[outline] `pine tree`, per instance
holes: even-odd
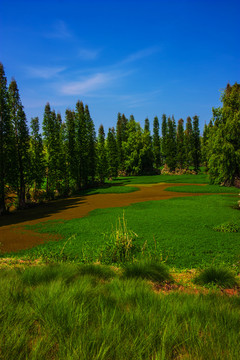
[[[30,169],[29,166],[30,163],[29,158],[29,146],[30,141],[29,132],[27,124],[26,116],[23,109],[23,106],[20,99],[19,92],[16,81],[13,79],[10,84],[8,89],[9,97],[10,116],[15,136],[14,138],[15,144],[15,153],[14,166],[16,173],[16,178],[12,179],[13,183],[16,187],[17,192],[18,196],[18,207],[23,208],[25,205],[26,179],[28,178]]]
[[[90,115],[88,105],[85,105],[84,115],[85,115],[87,130],[87,158],[88,164],[87,169],[88,175],[91,179],[92,183],[94,182],[96,171],[96,136],[94,123]]]
[[[160,167],[161,163],[161,159],[160,144],[159,127],[159,121],[157,115],[154,119],[153,126],[153,152],[154,162],[154,166],[157,170]]]
[[[126,141],[122,143],[123,149],[125,156],[124,168],[126,172],[126,174],[131,175],[137,175],[141,173],[142,169],[141,157],[140,153],[142,148],[143,148],[143,145],[142,140],[143,142],[142,130],[140,124],[136,122],[133,115],[131,115],[128,122],[127,127],[127,141]]]
[[[167,119],[165,114],[163,114],[162,117],[162,127],[161,125],[162,139],[161,143],[162,145],[162,163],[164,164],[166,163],[167,145]]]
[[[191,117],[188,117],[187,120],[186,125],[185,136],[185,140],[186,158],[186,165],[188,169],[193,163],[192,150],[193,152],[193,135],[192,122]]]
[[[34,184],[34,189],[36,192],[36,189],[40,189],[45,177],[45,161],[44,157],[42,137],[40,133],[39,119],[40,118],[36,117],[31,119],[31,123],[30,125],[31,129],[30,148],[30,162],[31,166],[30,175],[30,184]]]
[[[116,130],[116,136],[117,144],[118,156],[119,170],[124,171],[124,166],[126,158],[125,155],[123,148],[123,142],[127,142],[128,130],[127,132],[128,126],[128,120],[125,116],[124,114],[118,113],[117,123]]]
[[[78,168],[77,153],[76,134],[75,115],[74,111],[67,109],[65,113],[66,131],[66,154],[67,167],[69,175],[70,186],[71,188],[76,189],[78,182]]]
[[[5,202],[6,192],[6,186],[8,181],[10,177],[10,170],[12,165],[13,149],[13,130],[11,125],[10,116],[10,112],[8,98],[7,81],[2,63],[0,63],[0,215],[6,212],[6,206]]]
[[[167,165],[170,169],[170,171],[175,171],[175,170],[177,163],[177,152],[176,133],[176,126],[174,117],[171,118],[168,118],[167,125],[166,145],[166,163]]]
[[[200,135],[199,124],[199,120],[198,116],[194,116],[193,119],[193,134],[192,132],[193,140],[193,145],[192,154],[194,170],[197,172],[198,172],[200,168],[201,150]]]
[[[107,165],[106,167],[107,161],[105,143],[105,134],[103,125],[100,125],[98,135],[97,155],[98,156],[97,171],[98,176],[101,184],[105,183],[104,182],[105,177],[108,175],[107,172]]]
[[[185,157],[186,153],[185,149],[184,132],[184,125],[183,127],[184,122],[182,118],[178,121],[177,134],[177,162],[178,166],[182,169],[184,167],[185,161]]]
[[[150,133],[150,123],[148,118],[145,119],[144,131],[142,135],[142,148],[140,151],[141,169],[141,173],[146,174],[152,173],[153,171],[153,156],[152,143],[152,139]]]
[[[117,177],[118,173],[118,159],[117,146],[115,130],[114,128],[109,128],[106,145],[107,153],[108,173],[108,174],[110,178]]]
[[[77,150],[78,166],[78,170],[79,176],[78,174],[79,182],[78,186],[79,188],[83,187],[83,188],[87,187],[88,179],[88,154],[87,150],[88,148],[87,129],[87,125],[85,116],[84,111],[84,107],[83,102],[78,101],[76,105],[75,117],[76,121],[76,130]]]

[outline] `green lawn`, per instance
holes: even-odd
[[[92,211],[87,217],[65,221],[50,221],[27,227],[39,232],[55,234],[59,234],[64,238],[60,241],[47,243],[12,255],[37,257],[42,256],[48,259],[66,259],[79,262],[83,261],[87,262],[96,261],[99,257],[100,250],[111,234],[115,229],[118,218],[122,216],[124,211],[128,229],[138,234],[137,243],[141,249],[145,243],[145,252],[136,254],[137,257],[146,256],[156,256],[165,261],[169,265],[180,269],[200,267],[211,264],[225,264],[239,266],[240,252],[239,233],[220,232],[214,231],[215,227],[225,223],[235,223],[240,226],[240,212],[234,208],[237,202],[237,197],[229,195],[205,195],[197,197],[174,198],[168,200],[144,202],[122,208],[100,209]]]

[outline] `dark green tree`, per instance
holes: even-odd
[[[13,79],[10,84],[8,90],[9,98],[10,116],[13,128],[14,133],[15,151],[15,159],[13,160],[13,164],[16,173],[16,177],[9,180],[15,187],[17,192],[18,198],[18,207],[23,208],[25,205],[26,183],[29,174],[30,168],[29,150],[30,140],[26,117],[23,108],[20,98],[19,92],[16,81]]]
[[[161,159],[160,144],[159,127],[159,121],[157,115],[154,119],[153,126],[153,152],[154,162],[154,166],[157,170],[160,167],[161,163]]]
[[[117,146],[115,130],[114,128],[109,128],[106,145],[107,153],[108,173],[108,175],[110,178],[117,177],[118,173],[118,159]]]
[[[8,95],[7,84],[7,80],[2,63],[0,63],[0,215],[6,212],[6,205],[5,201],[6,195],[6,186],[9,179],[11,175],[12,162],[14,154],[14,135],[12,125],[10,119],[10,113]]]
[[[42,138],[40,131],[39,119],[40,118],[36,117],[31,119],[31,123],[30,126],[31,130],[30,145],[30,163],[31,165],[29,177],[29,184],[34,185],[34,189],[36,192],[36,189],[41,189],[41,187],[45,177],[45,163]]]
[[[94,182],[96,171],[96,135],[94,123],[90,115],[88,105],[85,105],[85,108],[84,113],[86,122],[87,132],[87,162],[88,160],[87,166],[87,170],[88,176],[89,178],[90,176],[92,184]]]
[[[192,131],[193,143],[192,154],[194,170],[197,172],[198,172],[200,168],[201,154],[200,132],[199,127],[199,120],[198,116],[194,116],[193,119],[193,133]]]
[[[97,174],[99,178],[100,183],[103,184],[104,182],[105,177],[109,176],[108,175],[107,170],[107,160],[105,142],[105,134],[103,125],[100,125],[98,134],[97,151],[98,160],[97,163]]]
[[[82,186],[82,188],[86,188],[88,183],[88,149],[87,124],[84,111],[84,107],[83,102],[78,101],[76,105],[75,117],[76,121],[76,138],[77,148],[78,170],[79,185],[78,183],[79,190]]]
[[[142,174],[149,174],[153,172],[153,158],[152,139],[150,133],[150,123],[148,118],[145,119],[144,131],[142,135],[142,147],[140,150],[141,171]]]
[[[194,144],[193,143],[193,136],[192,121],[191,117],[188,117],[187,120],[186,125],[185,136],[185,140],[186,158],[186,165],[188,169],[193,163],[193,158],[192,153]]]
[[[79,179],[78,178],[78,164],[77,153],[76,134],[75,115],[74,111],[67,109],[65,113],[66,133],[66,157],[67,167],[69,175],[69,182],[70,182],[69,186],[74,190],[76,190]]]
[[[213,109],[213,118],[214,124],[211,130],[209,138],[209,172],[211,181],[215,183],[221,183],[227,185],[239,184],[240,174],[240,84],[236,83],[232,86],[228,84],[221,98],[223,104],[222,108]]]
[[[176,132],[176,126],[174,117],[172,117],[172,120],[169,116],[167,123],[167,127],[166,144],[166,163],[170,170],[171,171],[175,171],[175,170],[177,163],[177,151]]]
[[[162,117],[162,123],[161,128],[162,138],[161,142],[162,148],[162,163],[164,164],[166,163],[167,149],[167,118],[165,114],[163,114]]]
[[[177,163],[178,165],[181,169],[184,168],[185,162],[185,157],[186,153],[185,149],[184,132],[184,121],[183,119],[179,119],[178,123],[177,132]]]

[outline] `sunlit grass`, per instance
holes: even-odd
[[[237,359],[240,352],[239,331],[240,304],[239,297],[230,297],[211,292],[207,295],[197,295],[175,292],[164,295],[153,291],[151,286],[146,280],[126,278],[119,276],[99,278],[99,266],[96,271],[86,267],[86,272],[81,273],[76,265],[57,265],[53,266],[33,267],[25,270],[1,270],[0,275],[0,300],[1,316],[0,339],[0,359],[64,359],[78,359],[125,360],[176,359],[186,358],[197,359]],[[52,271],[53,277],[48,276]]]

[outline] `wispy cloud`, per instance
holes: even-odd
[[[66,69],[65,67],[27,67],[26,70],[28,74],[30,77],[46,79],[50,79],[57,76],[58,75]]]
[[[152,47],[140,50],[136,52],[129,55],[129,56],[122,60],[120,64],[125,64],[134,62],[143,58],[148,57],[152,55],[161,51],[161,48],[158,46],[154,46]]]
[[[78,57],[83,60],[93,60],[97,58],[99,54],[100,51],[99,50],[89,49],[80,49],[78,52]]]
[[[49,38],[58,39],[67,39],[72,37],[72,34],[68,28],[66,24],[63,20],[57,20],[53,25],[49,32],[45,33],[45,37]]]
[[[96,90],[102,87],[107,84],[110,80],[110,76],[107,74],[102,73],[98,73],[98,74],[93,75],[88,78],[81,80],[67,83],[61,86],[60,91],[62,94],[69,95],[80,95],[88,93],[88,92]]]

